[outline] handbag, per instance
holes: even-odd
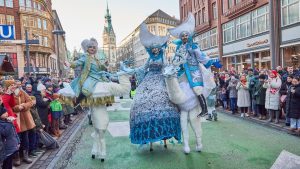
[[[54,149],[59,148],[58,142],[49,134],[43,130],[39,132],[38,133],[40,140],[40,142],[48,149]]]

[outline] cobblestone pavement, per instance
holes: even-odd
[[[78,130],[78,129],[85,118],[86,114],[87,113],[79,113],[79,114],[72,117],[73,121],[72,125],[67,128],[66,130],[62,131],[62,136],[57,140],[60,147],[58,149],[52,150],[48,150],[43,154],[34,159],[32,160],[34,160],[32,164],[27,164],[21,163],[23,164],[19,167],[16,167],[16,169],[39,169],[54,168],[50,166],[51,162],[53,163],[53,162],[58,159],[56,158],[58,155],[65,147],[66,142],[67,142],[75,131]]]

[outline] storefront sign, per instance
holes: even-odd
[[[0,46],[0,52],[9,53],[16,53],[17,51],[17,50],[16,46]]]
[[[253,43],[247,43],[247,47],[249,48],[257,46],[264,44],[268,44],[269,40],[268,42],[268,39],[264,39],[266,40],[260,40]]]

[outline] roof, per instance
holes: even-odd
[[[172,17],[160,9],[158,9],[158,10],[149,16],[148,18],[157,17],[164,18],[170,20],[175,21],[179,23],[180,21],[174,17]]]

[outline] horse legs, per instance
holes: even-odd
[[[154,151],[153,150],[153,144],[154,143],[150,142],[150,152]]]
[[[167,148],[167,143],[165,138],[164,140],[164,148],[168,149]]]
[[[91,112],[93,124],[95,130],[92,134],[93,139],[94,137],[94,142],[92,150],[92,157],[93,159],[96,157],[100,158],[103,163],[106,156],[106,152],[105,133],[109,122],[108,115],[106,110],[106,106],[98,106],[96,107],[92,107]]]
[[[184,147],[183,149],[184,153],[189,154],[190,152],[189,141],[189,137],[188,122],[188,114],[190,113],[183,111],[181,111],[180,119],[181,123],[181,127],[183,135],[183,141]]]
[[[201,118],[198,118],[197,116],[199,113],[200,108],[198,105],[197,107],[190,111],[189,114],[190,122],[192,129],[194,132],[196,139],[196,151],[201,152],[203,146],[202,145],[202,139],[201,141],[202,133],[201,122]]]

